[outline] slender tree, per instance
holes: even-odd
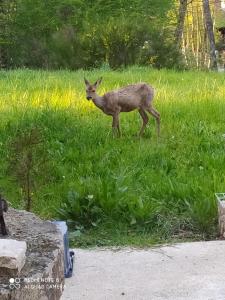
[[[177,25],[175,33],[175,41],[178,47],[180,47],[181,46],[182,36],[184,28],[185,18],[187,10],[188,0],[180,0],[179,6],[179,10],[178,17]]]
[[[3,40],[4,26],[5,26],[4,21],[5,12],[4,9],[4,1],[2,0],[0,0],[0,69],[4,64],[4,60],[3,56],[4,58],[3,51],[3,46],[2,46],[4,39]]]
[[[209,42],[210,52],[210,69],[217,69],[217,63],[215,42],[215,38],[214,34],[212,17],[211,12],[209,1],[210,0],[203,0],[203,8],[205,25],[208,38]]]

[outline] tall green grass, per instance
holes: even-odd
[[[38,176],[33,192],[33,210],[45,218],[56,217],[56,209],[62,207],[62,203],[66,202],[66,209],[71,207],[68,198],[69,193],[78,192],[80,197],[77,201],[82,205],[82,199],[92,198],[91,208],[97,209],[98,213],[93,215],[88,209],[88,202],[85,208],[88,212],[86,219],[93,217],[93,226],[104,226],[104,224],[123,224],[128,228],[134,228],[142,232],[153,232],[161,236],[172,236],[184,231],[216,235],[215,227],[217,214],[214,192],[223,192],[225,188],[225,140],[222,136],[225,132],[225,78],[223,74],[196,72],[180,72],[134,67],[124,71],[95,70],[91,71],[57,71],[53,72],[22,70],[0,72],[0,189],[15,207],[21,207],[22,195],[20,186],[7,169],[10,156],[9,143],[17,136],[19,131],[28,130],[36,127],[41,130],[49,158],[48,176]],[[84,74],[91,82],[103,75],[103,81],[99,90],[100,94],[135,82],[144,81],[152,85],[156,90],[154,105],[161,115],[161,139],[157,142],[155,121],[151,118],[142,140],[135,137],[141,125],[139,114],[135,112],[121,114],[122,139],[113,138],[111,131],[111,118],[105,115],[85,99]],[[74,218],[68,211],[67,218]]]

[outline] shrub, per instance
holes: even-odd
[[[96,226],[100,222],[102,218],[102,211],[101,207],[97,204],[95,199],[93,195],[82,196],[78,193],[74,191],[69,191],[67,197],[60,207],[56,212],[59,218],[67,221],[68,224],[71,225],[77,229],[83,227],[88,228],[92,226]]]

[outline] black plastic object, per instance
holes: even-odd
[[[53,221],[54,225],[55,223],[56,225],[61,232],[63,236],[64,248],[64,274],[65,278],[69,278],[71,277],[73,273],[74,257],[74,251],[70,251],[69,247],[68,228],[66,222],[62,221]]]
[[[0,196],[0,232],[2,235],[6,235],[8,234],[5,223],[4,218],[4,212],[7,212],[8,208],[8,205],[6,200],[1,197],[1,194]]]

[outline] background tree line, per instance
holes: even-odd
[[[190,68],[204,68],[217,69],[216,44],[215,35],[218,28],[216,22],[220,18],[219,16],[222,11],[221,6],[221,0],[179,0],[179,9],[177,25],[175,36],[176,43],[177,43],[182,51],[185,65]],[[225,21],[225,15],[224,11],[221,16]],[[218,41],[221,36],[217,36]]]
[[[0,0],[0,66],[6,68],[15,68],[20,67],[56,69],[61,68],[76,69],[108,66],[112,68],[124,67],[135,64],[148,65],[159,68],[163,67],[172,68],[193,66],[188,61],[188,52],[192,46],[184,47],[185,34],[188,28],[187,12],[189,7],[195,2],[202,7],[209,0],[112,0],[108,1],[100,0],[34,0]],[[204,35],[207,30],[206,25],[201,25],[204,30]],[[208,44],[212,40],[208,39],[204,42]],[[204,43],[205,51],[210,52]],[[200,22],[205,22],[203,17]]]

